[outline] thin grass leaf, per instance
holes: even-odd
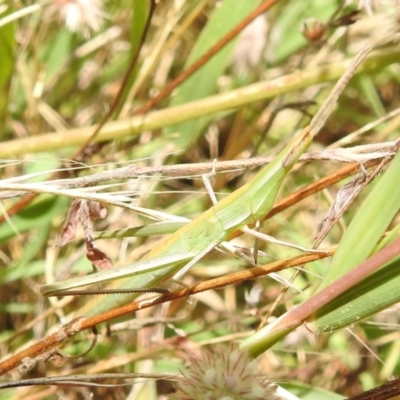
[[[389,263],[370,276],[323,307],[319,309],[313,317],[315,320],[308,326],[317,333],[330,332],[339,329],[359,321],[364,318],[374,314],[400,301],[400,259],[398,258],[392,262]]]
[[[188,121],[202,116],[236,108],[257,101],[269,99],[289,92],[303,89],[311,85],[338,79],[343,73],[350,60],[344,60],[336,63],[323,65],[314,69],[298,71],[272,80],[270,79],[227,92],[173,107],[148,113],[144,116],[139,116],[128,119],[108,122],[96,137],[96,141],[113,140],[125,137],[136,137],[144,131],[149,130],[155,130],[184,121]],[[25,138],[11,140],[3,144],[0,150],[0,158],[13,156],[14,157],[29,153],[58,149],[81,144],[91,137],[94,127],[88,127],[71,129],[60,133],[47,133]],[[400,50],[396,48],[389,48],[373,53],[358,70],[357,74],[370,72],[376,69],[381,69],[388,65],[399,62]]]
[[[185,64],[185,69],[191,65],[203,55],[226,34],[242,20],[244,16],[250,13],[260,2],[259,0],[248,0],[244,2],[239,2],[235,0],[225,0],[220,6],[215,9],[206,26],[203,30]],[[172,98],[171,106],[175,106],[206,97],[215,92],[217,81],[225,69],[230,60],[233,49],[237,39],[232,41],[204,65],[205,66],[195,73],[180,86],[176,95]],[[177,149],[186,149],[190,143],[195,142],[210,119],[208,118],[195,119],[172,126],[165,130],[167,134],[175,133],[179,133],[178,137],[175,141]]]
[[[14,29],[14,23],[12,22],[0,27],[0,53],[1,55],[0,70],[0,122],[3,124],[8,105],[9,89],[12,74],[14,66],[15,48],[16,45]],[[13,9],[10,4],[8,10],[4,13],[0,15],[1,18],[11,14]],[[0,132],[1,137],[5,132]]]
[[[133,57],[137,51],[140,45],[140,41],[143,34],[148,16],[149,8],[149,3],[141,0],[134,0],[132,3],[132,25],[130,33],[130,55],[129,60]],[[127,81],[122,93],[120,102],[116,111],[117,115],[123,107],[126,99],[136,79],[138,71],[138,67],[137,65],[132,69],[131,75]]]
[[[51,198],[48,197],[36,202],[22,211],[17,215],[12,218],[12,224],[7,223],[0,226],[0,243],[3,243],[15,236],[19,233],[23,233],[36,228],[50,224],[54,219],[63,215],[68,210],[68,200],[65,198],[52,196]]]

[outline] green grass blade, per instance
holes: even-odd
[[[147,237],[157,235],[161,235],[172,234],[185,225],[189,222],[177,221],[163,221],[150,224],[144,225],[131,228],[125,228],[120,230],[112,231],[104,231],[95,233],[95,240],[104,239],[118,238],[135,237]]]
[[[400,153],[398,153],[387,170],[381,177],[377,178],[372,191],[362,204],[342,238],[338,248],[332,260],[331,266],[318,289],[320,291],[331,283],[339,278],[366,259],[371,255],[380,238],[384,234],[400,207],[400,175],[398,172],[400,169]]]
[[[203,55],[235,26],[259,4],[259,0],[235,1],[237,0],[225,0],[220,6],[216,8],[196,43],[185,65],[185,69],[191,65]],[[182,104],[214,94],[218,79],[225,69],[230,59],[236,40],[233,40],[211,59],[199,70],[195,73],[180,86],[176,95],[171,102],[172,106]],[[184,149],[188,147],[190,143],[195,142],[210,118],[205,118],[195,119],[167,128],[166,133],[179,133],[176,143],[177,149]]]
[[[400,260],[393,260],[387,265],[377,271],[349,290],[340,295],[336,299],[313,310],[309,309],[303,315],[302,319],[290,318],[291,310],[281,317],[278,321],[260,330],[242,343],[242,348],[246,348],[252,356],[257,356],[272,346],[301,324],[306,318],[309,328],[314,332],[330,331],[358,321],[395,303],[400,301],[400,280],[397,265]],[[400,176],[398,172],[400,168],[400,153],[398,153],[387,170],[376,182],[372,191],[360,207],[343,237],[333,258],[331,267],[319,288],[318,293],[367,259],[374,251],[379,240],[388,227],[400,207]],[[296,309],[297,315],[301,315],[302,303]]]
[[[129,59],[130,61],[137,51],[140,44],[140,40],[143,34],[148,16],[149,3],[142,0],[134,0],[132,3],[132,25],[130,35],[130,54]],[[120,110],[122,109],[131,89],[136,79],[138,71],[138,66],[136,65],[131,73],[131,75],[126,83],[125,87],[124,85],[122,96],[116,111],[116,114],[119,114]]]
[[[148,113],[145,117],[139,116],[117,121],[108,122],[96,138],[97,141],[112,140],[127,137],[134,138],[146,130],[156,130],[164,127],[210,114],[214,114],[226,110],[231,110],[253,102],[270,99],[294,90],[300,90],[310,85],[338,79],[343,73],[350,60],[345,60],[336,63],[323,65],[314,69],[299,71],[270,80],[266,80],[220,94],[211,96],[185,104]],[[52,133],[39,134],[32,137],[18,138],[3,143],[0,149],[0,157],[18,156],[22,154],[53,150],[70,146],[80,145],[91,137],[94,126],[70,129],[62,133]],[[376,69],[382,70],[387,65],[398,62],[400,50],[391,48],[373,53],[358,70],[356,74],[369,72]]]
[[[0,27],[0,52],[1,56],[0,69],[0,122],[4,123],[4,119],[7,109],[9,93],[9,88],[14,66],[15,48],[16,43],[14,31],[14,23],[9,23]],[[13,11],[13,7],[11,5],[7,12],[0,16],[4,17]]]
[[[315,316],[315,321],[309,326],[318,333],[328,331],[332,331],[344,327],[370,315],[372,315],[400,301],[400,259],[398,258],[377,271],[364,280],[329,303],[325,306],[319,309]]]

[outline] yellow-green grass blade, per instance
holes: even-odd
[[[350,60],[343,60],[335,63],[325,64],[319,67],[299,71],[273,79],[265,80],[233,90],[183,104],[151,112],[144,116],[140,115],[127,119],[108,122],[95,138],[98,142],[118,139],[126,137],[133,138],[147,130],[155,130],[203,116],[237,108],[256,101],[271,99],[294,90],[300,90],[308,86],[324,82],[335,80],[342,75]],[[89,139],[93,132],[94,126],[70,129],[62,133],[53,132],[11,140],[3,143],[0,149],[0,157],[4,158],[15,157],[25,154],[43,151],[52,151],[70,146],[80,145]],[[376,69],[382,70],[387,65],[398,62],[400,55],[399,48],[389,48],[374,52],[357,71],[357,73],[366,73]]]

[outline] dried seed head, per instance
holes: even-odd
[[[106,14],[103,10],[103,0],[52,0],[50,3],[46,11],[49,17],[57,17],[64,22],[67,28],[72,32],[81,32],[85,37],[89,37],[90,31],[99,31],[101,27],[102,21],[106,16]]]
[[[177,400],[278,400],[282,398],[275,394],[276,386],[267,380],[265,375],[259,373],[256,360],[250,358],[246,351],[241,350],[236,346],[222,346],[216,347],[211,350],[203,350],[198,359],[190,359],[191,365],[189,369],[183,372],[182,378],[178,380],[176,391],[170,398]]]

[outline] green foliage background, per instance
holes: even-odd
[[[66,22],[66,2],[0,2],[0,134],[1,182],[46,183],[55,169],[77,169],[78,176],[87,176],[134,164],[139,168],[276,154],[297,129],[304,128],[352,57],[367,40],[375,50],[349,85],[329,121],[310,150],[320,151],[399,107],[398,28],[393,21],[393,4],[379,4],[373,14],[362,8],[354,25],[339,27],[332,22],[358,8],[354,1],[345,8],[340,1],[278,1],[265,16],[266,31],[254,30],[242,53],[237,50],[242,37],[236,38],[146,115],[133,115],[258,6],[260,0],[238,0],[162,1],[155,9],[137,64],[122,91],[121,102],[96,139],[110,141],[81,164],[68,162],[79,147],[85,143],[117,97],[125,73],[138,46],[150,8],[149,0],[88,2],[92,9],[82,10],[75,31]],[[236,341],[250,336],[269,314],[271,321],[315,293],[330,264],[325,259],[312,264],[292,283],[298,290],[291,289],[274,305],[283,287],[268,277],[196,296],[188,303],[184,299],[112,323],[110,337],[103,325],[96,347],[83,359],[62,359],[57,362],[39,362],[24,378],[109,372],[178,373],[190,354],[200,346]],[[41,284],[91,272],[81,230],[74,241],[61,248],[56,245],[73,197],[42,194],[10,219],[6,213],[21,197],[2,198],[0,213],[7,218],[0,228],[0,347],[3,358],[45,337],[54,328],[66,323],[86,298],[43,299],[38,291]],[[314,335],[305,328],[294,331],[260,358],[261,371],[304,399],[337,399],[368,389],[399,375],[398,349],[400,344],[397,311],[392,308],[336,332]],[[211,206],[199,173],[190,171],[184,177],[158,173],[131,179],[112,181],[113,185],[97,187],[99,193],[127,196],[132,204],[192,219]],[[362,206],[362,229],[376,235],[365,244],[357,230],[336,257],[346,259],[360,247],[371,252],[391,222],[388,242],[397,238],[398,196],[390,180],[377,208],[366,207],[365,200],[379,178],[356,199],[325,240],[324,247],[338,244]],[[311,248],[317,227],[344,182],[316,194],[268,220],[261,229],[270,235]],[[112,388],[84,388],[49,386],[2,390],[0,399],[33,398],[107,398],[156,399],[171,391],[169,384],[147,380],[142,384]],[[95,242],[118,266],[129,264],[157,245],[161,237],[104,239]],[[247,268],[244,262],[230,255],[214,252],[195,266],[187,278],[189,284]],[[337,162],[317,161],[296,168],[281,189],[281,199],[306,184],[333,173],[341,167]],[[148,219],[122,208],[107,206],[107,217],[93,222],[96,231],[110,231],[149,223]],[[396,140],[400,119],[396,116],[350,141],[350,146]],[[254,176],[254,169],[218,174],[212,184],[219,197],[231,192]],[[262,263],[289,258],[298,251],[262,243]],[[321,40],[311,44],[301,33],[301,28],[315,26],[312,19],[319,19],[326,29]],[[71,339],[62,351],[79,356],[90,344],[83,333]],[[244,237],[235,242],[244,248],[253,248],[253,239]],[[262,53],[251,63],[247,58],[260,45]],[[385,307],[398,301],[396,284],[389,293],[395,297]],[[280,273],[286,280],[292,277],[293,269]],[[10,381],[21,378],[15,373],[5,376]]]

